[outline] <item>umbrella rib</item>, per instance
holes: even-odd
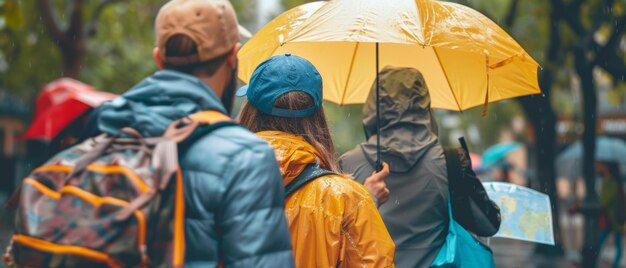
[[[452,94],[456,104],[457,104],[458,110],[458,111],[462,112],[463,110],[455,93],[450,83],[450,81],[447,72],[445,71],[441,61],[440,57],[436,48],[435,47],[431,47],[433,50],[436,56],[442,71],[446,79],[449,89]]]
[[[359,48],[360,42],[357,42],[354,49],[352,56],[350,65],[349,66],[348,75],[341,99],[341,100],[340,104],[343,105],[345,100],[345,97],[347,92],[348,86],[350,82],[352,74],[354,63],[356,58],[356,54]]]

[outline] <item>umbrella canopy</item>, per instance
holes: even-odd
[[[72,122],[85,112],[92,108],[97,107],[106,101],[114,99],[118,95],[98,91],[90,86],[70,78],[63,78],[46,85],[42,91],[38,96],[36,104],[34,120],[24,136],[25,139],[35,139],[52,140],[65,128]]]
[[[509,154],[523,147],[518,143],[500,143],[488,148],[482,155],[482,168],[488,168],[496,164],[503,159]]]
[[[603,136],[596,138],[596,151],[595,158],[600,161],[615,162],[620,163],[620,170],[622,177],[626,179],[626,142],[620,139]],[[581,141],[579,141],[566,148],[557,158],[557,170],[558,176],[573,179],[582,178],[583,174],[582,166],[583,160],[583,145]]]
[[[289,53],[306,58],[316,66],[324,80],[324,100],[342,104],[364,103],[379,70],[386,66],[413,67],[422,72],[430,89],[433,108],[437,108],[460,111],[490,102],[526,95],[540,93],[537,80],[538,64],[504,31],[493,22],[478,12],[462,5],[429,0],[396,0],[391,4],[385,0],[341,0],[309,3],[283,13],[258,32],[239,52],[240,68],[239,76],[244,82],[248,82],[256,66],[271,56]]]

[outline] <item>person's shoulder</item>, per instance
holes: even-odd
[[[369,193],[365,187],[361,184],[356,181],[348,175],[342,174],[335,174],[323,176],[311,182],[311,187],[324,194],[325,195],[341,199],[352,199],[371,198]]]
[[[341,161],[349,161],[362,158],[364,157],[363,152],[363,151],[360,145],[357,145],[356,147],[348,151],[340,156],[339,159]]]
[[[315,208],[314,213],[324,213],[328,215],[339,216],[345,216],[350,214],[368,202],[373,202],[367,190],[360,184],[352,180],[349,176],[341,175],[328,175],[318,178],[310,182],[299,190],[291,197],[287,199],[287,214],[292,213],[292,210],[298,210],[302,208]]]
[[[215,162],[217,166],[231,166],[242,161],[250,161],[245,159],[247,156],[254,155],[254,158],[263,160],[274,159],[273,150],[266,142],[248,130],[237,125],[220,128],[198,139],[187,151],[184,161],[191,166],[197,167],[204,170],[210,166],[206,161]],[[244,163],[247,165],[253,163]]]
[[[353,172],[356,167],[357,166],[366,162],[367,162],[367,160],[365,156],[362,148],[361,145],[357,145],[356,147],[340,156],[338,160],[341,167],[345,171],[349,172]]]
[[[267,150],[271,150],[267,142],[257,136],[253,133],[241,126],[237,125],[233,125],[220,128],[201,138],[197,142],[194,146],[201,148],[210,147],[222,153],[239,153],[245,151]]]

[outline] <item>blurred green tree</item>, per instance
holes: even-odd
[[[153,23],[158,10],[167,0],[105,0],[95,1],[73,0],[56,1],[42,0],[31,1],[9,0],[0,0],[0,87],[26,99],[32,99],[42,86],[62,76],[75,77],[102,90],[120,93],[126,90],[156,69],[152,55],[154,43]],[[246,0],[231,0],[238,12],[240,22],[245,23],[252,18],[255,5]],[[35,10],[38,12],[25,12],[29,10]]]
[[[16,29],[21,28],[24,22],[24,17],[21,11],[20,6],[17,0],[0,0],[0,30],[5,28]]]
[[[583,171],[587,191],[583,206],[585,217],[585,234],[582,254],[583,258],[582,267],[595,267],[597,263],[598,251],[597,252],[599,203],[596,190],[595,165],[598,104],[597,82],[595,81],[594,70],[601,69],[612,76],[616,84],[623,83],[626,73],[625,50],[622,45],[626,40],[626,3],[622,1],[607,0],[601,1],[575,1],[551,0],[552,8],[562,11],[561,19],[567,26],[574,38],[567,43],[568,53],[573,59],[573,65],[581,84],[581,88],[583,99],[583,112],[584,132],[582,137],[584,148]]]
[[[165,0],[153,1],[143,0],[129,1],[113,0],[91,1],[85,3],[81,0],[53,1],[40,0],[36,1],[18,1],[21,10],[37,10],[38,12],[28,13],[21,28],[0,28],[0,87],[13,92],[23,97],[30,98],[45,84],[59,77],[73,77],[95,86],[101,90],[120,92],[126,89],[155,68],[151,56],[153,34],[152,29],[153,20],[158,8]],[[2,62],[6,63],[6,68],[2,68]]]
[[[602,0],[583,1],[577,0],[524,1],[509,0],[506,8],[490,8],[492,1],[467,0],[463,2],[477,8],[492,17],[515,37],[520,38],[522,43],[542,64],[544,68],[540,73],[540,85],[545,97],[535,96],[521,98],[520,101],[528,118],[532,122],[537,140],[536,160],[538,169],[536,185],[542,190],[550,194],[553,202],[556,202],[554,162],[556,155],[556,115],[554,108],[555,103],[560,111],[566,110],[569,103],[556,99],[559,90],[572,88],[570,74],[575,73],[580,81],[583,107],[573,107],[573,110],[582,110],[585,127],[583,138],[585,142],[585,151],[584,172],[589,195],[586,201],[591,201],[590,207],[597,200],[595,193],[594,158],[597,110],[597,92],[593,71],[599,68],[611,75],[617,90],[623,82],[626,71],[623,43],[626,25],[624,7],[626,3],[622,1]],[[595,267],[594,247],[597,240],[595,224],[598,218],[590,214],[587,218],[583,267]],[[557,214],[555,213],[557,235],[560,236]]]

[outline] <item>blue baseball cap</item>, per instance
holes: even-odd
[[[321,108],[323,100],[322,81],[321,76],[313,64],[303,58],[289,54],[285,54],[269,58],[260,64],[255,70],[252,75],[249,85],[240,88],[236,94],[238,97],[247,96],[248,102],[263,113],[279,117],[298,118],[311,116]],[[291,110],[274,107],[275,101],[285,94],[294,91],[299,91],[310,95],[313,101],[313,106],[300,110]]]

